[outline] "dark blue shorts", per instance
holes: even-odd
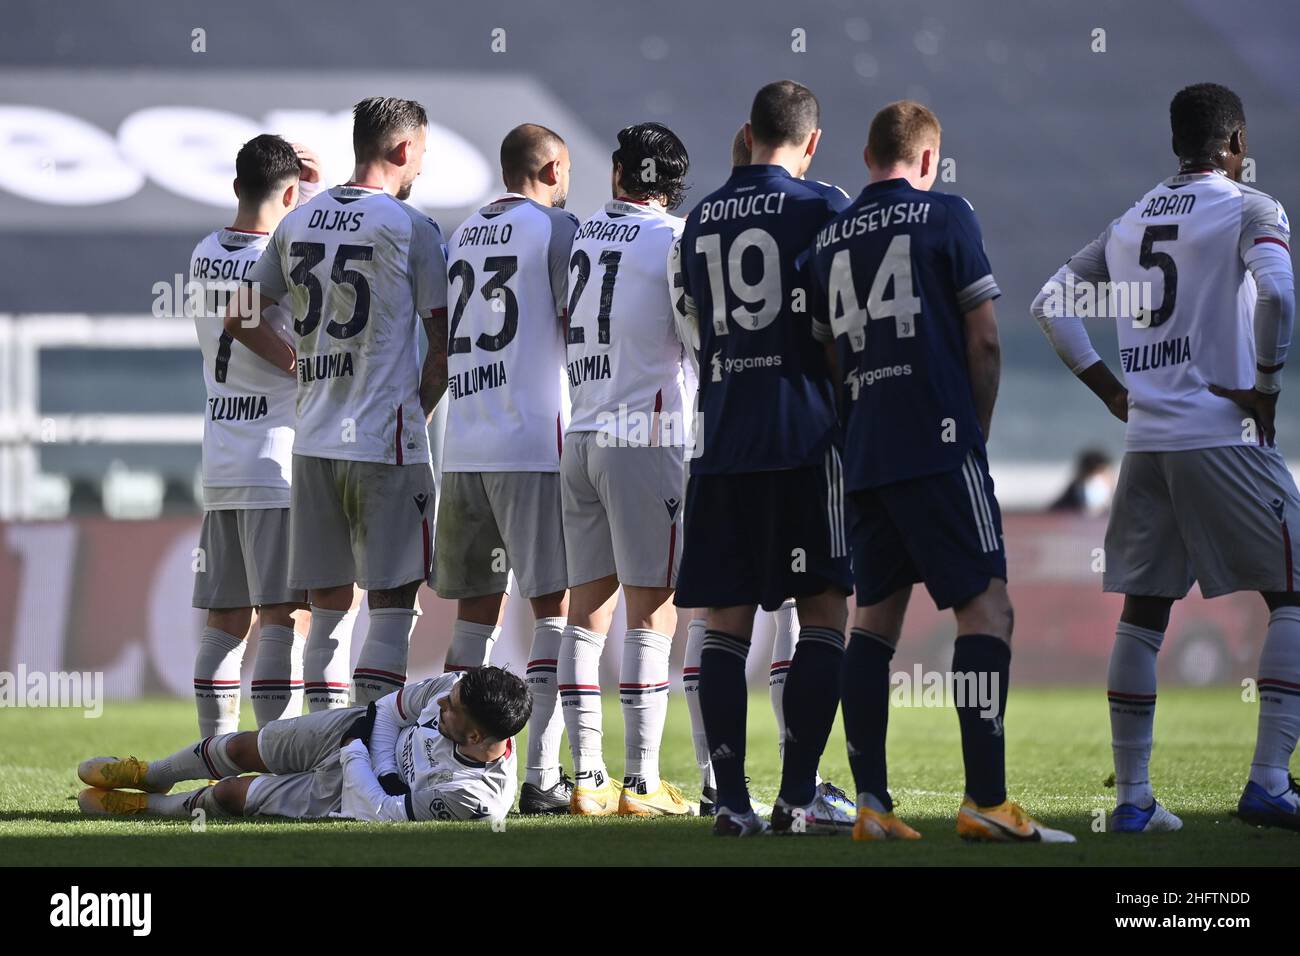
[[[993,578],[1007,579],[1000,511],[983,449],[973,447],[960,468],[944,473],[918,477],[850,494],[850,515],[856,602],[859,608],[876,604],[903,587],[923,581],[939,609],[960,606],[985,591]]]
[[[811,596],[833,587],[846,595],[853,591],[846,530],[842,473],[838,452],[831,448],[823,464],[804,468],[739,474],[693,475],[688,483],[684,519],[684,544],[675,599],[677,607],[699,608],[759,605],[772,612],[789,598]]]

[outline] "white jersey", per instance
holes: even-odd
[[[684,351],[675,327],[673,299],[667,268],[670,250],[680,235],[685,221],[653,206],[616,199],[583,223],[576,234],[569,266],[570,303],[567,358],[572,411],[568,432],[604,432],[621,445],[684,445],[689,425],[684,419],[686,402],[683,368]]]
[[[448,411],[442,462],[443,472],[557,472],[564,425],[568,415],[568,396],[565,382],[563,322],[566,305],[569,251],[578,223],[571,213],[541,205],[518,194],[509,194],[472,214],[453,234],[448,245],[448,300],[450,309],[448,355]]]
[[[222,312],[232,292],[247,279],[270,239],[267,234],[224,228],[207,235],[194,249],[189,268],[189,281],[202,287],[202,295],[191,298],[191,310],[202,355],[206,400],[202,462],[204,508],[210,510],[288,508],[294,432],[296,385],[294,377],[272,366],[233,338],[223,329]],[[262,317],[287,341],[291,339],[290,319],[286,310],[276,307]]]
[[[397,769],[411,790],[407,800],[407,815],[410,820],[439,820],[502,819],[514,803],[517,777],[517,761],[513,739],[507,741],[504,756],[487,763],[472,760],[460,754],[455,743],[439,731],[440,704],[463,675],[454,672],[401,689],[395,696],[399,719],[404,723],[413,716],[408,708],[420,707],[414,723],[399,731],[394,756]]]
[[[1257,376],[1253,321],[1257,288],[1244,260],[1256,243],[1289,243],[1289,223],[1279,202],[1218,172],[1195,172],[1176,175],[1159,184],[1067,263],[1067,270],[1088,281],[1109,281],[1109,304],[1117,321],[1121,361],[1130,402],[1125,446],[1132,451],[1172,451],[1258,443],[1243,422],[1248,414],[1231,400],[1210,394],[1208,385],[1251,389]]]
[[[430,461],[424,414],[419,401],[420,359],[420,318],[446,307],[445,263],[439,229],[433,220],[378,188],[349,184],[328,189],[284,218],[251,275],[263,293],[291,307],[298,357],[296,454],[332,459],[429,466]]]

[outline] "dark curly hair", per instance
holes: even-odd
[[[1245,126],[1245,118],[1242,100],[1231,90],[1215,83],[1202,83],[1186,87],[1175,95],[1170,106],[1170,115],[1173,151],[1182,160],[1205,159],[1229,139],[1233,133]]]
[[[503,741],[515,735],[526,725],[532,711],[532,698],[527,686],[519,676],[496,666],[484,666],[466,672],[459,682],[461,703],[479,729],[494,740]]]
[[[659,123],[649,122],[626,127],[618,133],[619,146],[612,154],[613,162],[622,166],[618,184],[622,194],[638,200],[661,195],[670,209],[681,205],[686,189],[684,180],[689,168],[689,158],[685,147],[679,138],[667,127]]]

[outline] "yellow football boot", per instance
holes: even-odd
[[[617,811],[620,816],[693,816],[699,813],[698,805],[688,802],[677,787],[666,781],[661,781],[660,786],[652,793],[641,795],[626,788],[622,790]]]
[[[96,788],[92,787],[82,790],[78,797],[78,804],[83,813],[90,816],[130,816],[146,813],[148,808],[148,797],[145,793]]]
[[[83,761],[78,768],[78,776],[81,781],[94,788],[106,790],[133,789],[151,793],[166,793],[172,789],[170,785],[166,787],[151,786],[146,783],[145,778],[149,766],[147,762],[135,758],[95,757]]]
[[[968,841],[995,842],[1076,843],[1075,837],[1069,833],[1047,827],[1032,818],[1015,802],[1007,800],[996,806],[979,808],[971,798],[966,797],[961,806],[957,820],[957,831],[959,836]]]
[[[899,818],[892,812],[881,812],[864,806],[857,809],[857,816],[852,833],[854,841],[917,840],[921,839],[921,834]]]

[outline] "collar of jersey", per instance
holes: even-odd
[[[786,168],[777,164],[750,164],[732,168],[731,178],[744,178],[762,176],[775,176],[781,178],[795,179]]]
[[[889,192],[905,188],[910,188],[910,183],[904,178],[896,177],[890,179],[868,184],[863,190],[863,195],[875,195],[880,193]]]
[[[507,192],[494,199],[487,205],[495,205],[505,202],[527,200],[528,196],[514,192]]]
[[[368,184],[348,182],[341,185],[337,188],[360,189],[376,193],[380,193],[384,191],[382,187]]]
[[[266,236],[270,233],[263,231],[259,231],[240,229],[233,226],[223,227],[222,231],[244,235],[259,236]]]

